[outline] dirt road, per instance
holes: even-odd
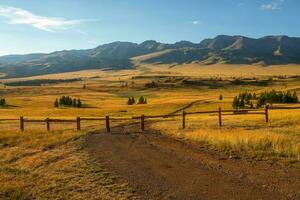
[[[151,131],[141,134],[135,131],[136,127],[132,126],[115,128],[112,134],[100,133],[89,135],[86,140],[86,145],[91,156],[99,160],[102,166],[115,175],[119,177],[118,181],[127,182],[136,191],[136,195],[141,199],[247,199],[300,199],[300,170],[296,168],[281,167],[273,163],[241,159],[237,157],[231,157],[222,153],[188,142],[173,139]]]

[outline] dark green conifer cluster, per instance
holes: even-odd
[[[72,99],[71,97],[67,96],[63,96],[58,99],[56,99],[54,103],[54,107],[58,107],[62,106],[69,107],[78,107],[78,108],[82,107],[82,103],[80,99],[79,98],[77,99]]]
[[[147,104],[147,99],[145,97],[141,96],[138,101],[137,104]],[[128,105],[132,105],[136,104],[136,101],[134,97],[129,97],[127,103]]]
[[[293,93],[290,91],[284,92],[280,91],[278,92],[274,90],[270,91],[272,92],[265,92],[260,95],[257,101],[257,107],[260,107],[267,104],[280,103],[298,103],[299,100],[298,99],[297,95],[295,91]]]
[[[236,109],[240,108],[244,108],[249,107],[247,108],[251,108],[255,107],[253,105],[253,100],[257,100],[256,93],[250,93],[246,92],[244,93],[240,93],[238,96],[234,97],[232,105],[232,107]]]
[[[236,109],[241,108],[252,108],[254,107],[254,103],[252,102],[256,101],[256,107],[259,108],[264,106],[264,105],[276,103],[298,103],[298,98],[296,92],[286,91],[288,92],[277,91],[273,90],[269,92],[266,91],[262,93],[257,97],[255,93],[251,93],[245,92],[246,93],[241,93],[237,96],[233,98],[232,107]]]

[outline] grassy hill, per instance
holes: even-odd
[[[198,43],[193,43],[186,41],[182,41],[172,44],[165,44],[150,40],[144,42],[139,44],[128,42],[115,42],[99,46],[93,49],[79,50],[59,51],[47,54],[12,55],[0,57],[0,73],[4,73],[7,78],[20,77],[76,71],[90,69],[132,69],[136,64],[130,59],[138,57],[142,58],[139,63],[145,63],[152,64],[156,63],[165,64],[187,64],[191,63],[214,64],[224,63],[227,64],[258,64],[265,65],[292,64],[300,64],[300,38],[294,38],[286,36],[267,36],[262,38],[256,39],[239,36],[227,36],[221,35],[211,39],[206,39]]]

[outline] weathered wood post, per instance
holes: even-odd
[[[110,131],[110,121],[109,116],[106,116],[106,129],[109,134]]]
[[[144,131],[145,129],[145,116],[143,115],[141,115],[141,130]]]
[[[24,118],[22,115],[20,118],[20,130],[23,131],[24,131]]]
[[[182,124],[182,128],[185,129],[186,127],[186,113],[187,112],[183,111],[182,116],[182,121],[183,119]]]
[[[80,117],[78,117],[76,118],[77,126],[77,130],[81,130],[81,121]]]
[[[49,118],[46,118],[46,123],[47,131],[50,131],[50,122]]]
[[[218,110],[219,123],[219,127],[223,126],[222,125],[222,111],[220,106]]]
[[[267,104],[265,107],[265,122],[268,123],[269,121],[269,107]]]

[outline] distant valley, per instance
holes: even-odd
[[[252,64],[269,65],[300,64],[300,38],[284,36],[268,36],[257,39],[250,38],[242,36],[231,36],[221,35],[211,39],[206,39],[198,43],[194,43],[187,41],[182,41],[172,44],[167,44],[149,40],[139,44],[128,42],[117,42],[101,45],[93,49],[81,50],[69,50],[59,51],[47,54],[10,55],[0,57],[0,73],[4,73],[6,78],[24,77],[29,76],[58,73],[76,71],[90,69],[113,69],[113,70],[134,68],[136,65],[131,58],[141,56],[140,63],[153,64],[173,64],[200,63],[206,65],[216,64],[220,63],[225,64]]]

